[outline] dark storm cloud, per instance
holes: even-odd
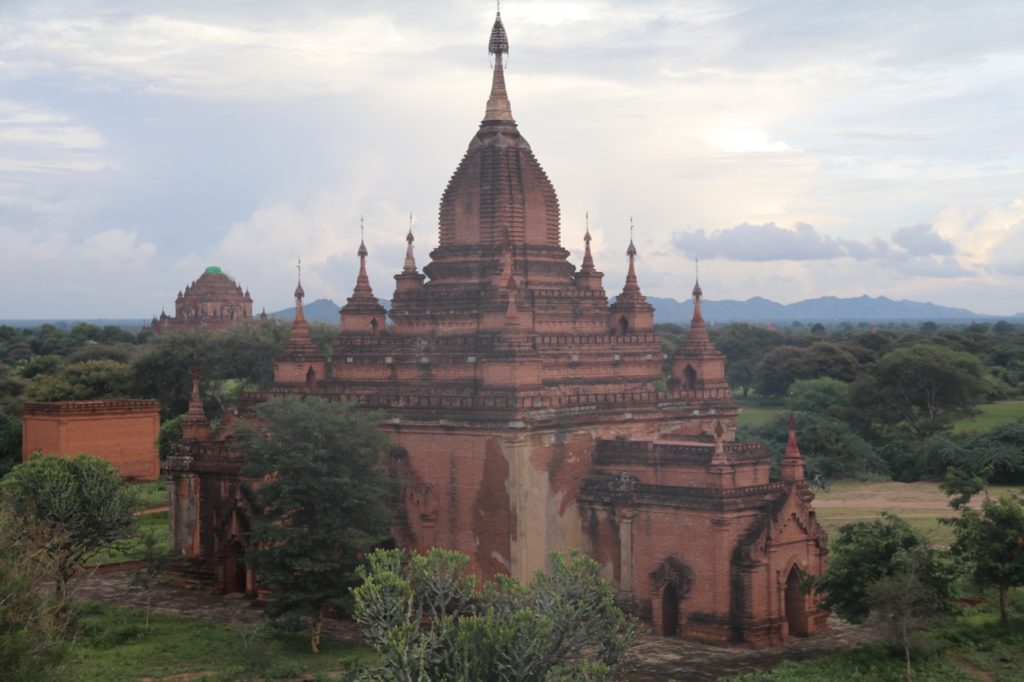
[[[900,228],[893,235],[893,242],[907,251],[910,255],[921,256],[935,255],[942,256],[948,256],[954,254],[955,248],[951,242],[940,237],[932,225],[924,223]]]

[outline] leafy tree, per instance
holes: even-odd
[[[806,349],[793,346],[780,346],[765,354],[755,368],[753,387],[759,394],[773,396],[783,396],[794,381],[812,377],[808,369]]]
[[[910,527],[904,520],[890,513],[883,512],[878,520],[841,526],[835,539],[830,545],[830,559],[826,572],[812,581],[816,589],[825,595],[822,605],[852,623],[863,622],[878,603],[872,599],[872,586],[884,579],[906,574],[908,561],[913,557],[913,579],[921,594],[919,598],[938,609],[945,609],[953,602],[955,595],[954,567],[942,553],[929,546],[925,537]]]
[[[156,399],[160,402],[162,416],[168,419],[186,412],[191,394],[191,373],[193,368],[198,368],[204,384],[204,396],[212,382],[234,379],[258,388],[269,386],[273,380],[273,360],[288,341],[289,328],[286,324],[267,321],[239,324],[220,332],[186,331],[157,335],[145,351],[133,362],[133,387],[137,394]],[[209,405],[216,415],[219,404],[213,402]]]
[[[466,574],[468,556],[455,552],[435,548],[426,554],[414,554],[407,560],[403,550],[376,550],[359,571],[363,583],[353,590],[355,601],[354,617],[368,641],[381,655],[382,663],[374,678],[382,680],[504,680],[608,679],[632,643],[637,633],[635,622],[614,605],[614,589],[600,578],[597,562],[576,552],[568,556],[557,553],[550,555],[551,573],[538,572],[527,586],[508,576],[499,576],[474,596],[475,578]]]
[[[819,474],[829,479],[842,478],[855,478],[887,473],[886,465],[875,448],[850,428],[844,421],[812,412],[795,412],[799,445],[806,464],[806,472],[809,479]],[[779,415],[765,424],[740,427],[737,436],[742,439],[763,442],[773,457],[773,468],[777,469],[786,445],[788,434],[787,415]]]
[[[171,453],[175,445],[180,442],[183,436],[183,426],[185,415],[179,415],[179,416],[161,423],[157,441],[159,457],[161,461],[166,460]]]
[[[755,369],[766,353],[784,342],[784,336],[778,332],[760,326],[739,323],[713,329],[713,340],[717,348],[727,356],[726,370],[727,378],[730,386],[741,389],[743,397],[746,398],[755,378]]]
[[[786,405],[791,411],[805,413],[814,413],[819,415],[841,419],[845,418],[850,411],[850,385],[842,381],[828,377],[814,379],[798,380],[791,385],[787,398]]]
[[[854,386],[853,400],[856,405],[870,412],[878,422],[891,427],[900,422],[907,423],[917,436],[926,436],[934,433],[958,415],[963,414],[984,397],[985,385],[982,364],[974,356],[932,344],[918,344],[893,350],[872,366],[867,373]]]
[[[5,407],[0,406],[0,477],[6,474],[14,465],[20,461],[22,454],[22,423],[20,418]]]
[[[74,573],[92,556],[130,536],[133,529],[133,516],[137,503],[134,491],[124,484],[114,467],[105,461],[88,455],[79,455],[73,458],[42,456],[35,454],[25,463],[15,466],[0,483],[0,490],[5,507],[14,515],[51,528],[55,534],[45,547],[49,560],[58,602],[64,608],[70,599],[69,586]]]
[[[28,397],[35,401],[86,400],[129,397],[131,393],[132,369],[126,364],[112,360],[91,360],[67,365],[56,372],[43,377],[29,390]]]
[[[1010,589],[1024,584],[1024,509],[1019,498],[1012,495],[1004,495],[995,500],[986,497],[979,510],[967,506],[972,490],[977,490],[979,479],[971,481],[959,480],[957,485],[949,481],[946,486],[947,491],[963,493],[951,501],[950,505],[959,510],[959,516],[941,521],[953,528],[955,536],[952,551],[970,561],[973,578],[978,585],[993,585],[998,589],[1001,623],[1008,624],[1008,597]]]
[[[870,584],[867,595],[872,610],[890,627],[890,638],[902,648],[906,665],[906,681],[910,682],[913,678],[911,650],[912,646],[911,631],[922,624],[953,613],[954,601],[950,595],[936,590],[929,577],[934,561],[931,550],[920,544],[909,550],[900,550],[892,558],[893,568],[891,573],[876,580]]]
[[[270,590],[269,612],[273,617],[288,613],[304,613],[312,617],[311,648],[318,653],[323,613],[328,606],[342,606],[354,579],[360,556],[388,537],[390,514],[387,506],[392,485],[381,469],[379,458],[389,442],[375,425],[378,416],[320,399],[293,396],[264,402],[254,410],[258,425],[244,424],[238,433],[246,459],[242,474],[254,481],[252,493],[257,511],[249,538],[249,560],[261,584]]]
[[[49,577],[49,569],[46,545],[55,541],[51,530],[12,515],[9,511],[0,510],[0,669],[7,680],[53,679],[51,669],[61,653],[56,646],[64,637],[65,623],[53,601],[38,589],[38,585]]]

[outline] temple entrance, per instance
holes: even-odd
[[[662,630],[661,634],[665,636],[677,636],[679,633],[679,600],[677,591],[673,583],[667,583],[663,589],[662,594]]]
[[[316,375],[314,369],[311,367],[309,367],[306,376],[306,382],[307,388],[311,390],[315,388],[316,384]]]
[[[244,550],[241,546],[241,544],[236,542],[229,547],[225,555],[224,576],[224,592],[229,594],[232,593],[247,593],[247,571],[245,563]]]
[[[801,589],[802,576],[797,567],[793,566],[786,581],[785,598],[785,609],[789,635],[804,637],[808,635],[806,604],[806,598]]]
[[[691,390],[695,389],[697,386],[697,372],[689,363],[684,370],[683,375],[684,384],[686,389]]]
[[[620,335],[624,335],[628,333],[629,329],[629,323],[626,317],[622,315],[618,322],[618,331]]]

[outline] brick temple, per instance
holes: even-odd
[[[151,321],[151,327],[155,333],[180,330],[215,330],[222,329],[253,318],[253,302],[248,290],[243,291],[241,287],[218,266],[209,266],[198,278],[177,294],[175,302],[175,316],[169,316],[163,311]],[[261,317],[265,319],[265,312]]]
[[[549,551],[581,548],[598,561],[623,602],[664,635],[760,647],[824,630],[826,616],[799,587],[804,576],[822,572],[827,539],[814,514],[792,425],[779,480],[769,478],[770,456],[761,444],[735,441],[736,408],[725,378],[725,359],[709,339],[701,313],[702,288],[694,286],[694,315],[685,341],[672,358],[664,357],[653,324],[653,309],[641,291],[632,239],[625,251],[629,273],[611,305],[585,235],[583,262],[576,268],[561,242],[559,206],[556,191],[512,117],[503,64],[509,46],[499,13],[489,38],[494,74],[484,117],[441,198],[438,245],[420,272],[410,230],[388,313],[379,303],[366,273],[367,247],[358,245],[359,272],[328,358],[310,342],[300,283],[290,344],[275,362],[276,387],[261,398],[302,392],[384,412],[382,426],[396,446],[385,457],[387,469],[404,483],[393,537],[400,546],[423,550],[439,545],[469,554],[473,571],[486,578],[502,572],[524,579],[544,568]],[[251,510],[238,484],[240,457],[227,436],[209,433],[196,383],[185,430],[186,448],[168,462],[173,500],[171,515],[173,545],[222,590],[253,592],[256,578],[244,567],[245,535]]]

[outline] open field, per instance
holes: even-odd
[[[281,632],[256,624],[222,624],[153,613],[149,632],[144,628],[145,616],[143,609],[110,606],[93,602],[85,605],[79,625],[79,631],[65,664],[54,679],[109,681],[121,680],[176,679],[228,680],[257,679],[325,679],[370,658],[373,654],[369,648],[358,644],[339,642],[324,638],[320,655],[310,654],[308,635]]]
[[[903,483],[890,481],[880,482],[851,482],[841,481],[833,484],[829,492],[817,492],[814,504],[820,522],[832,536],[840,525],[875,519],[881,511],[889,511],[903,518],[913,527],[925,533],[934,544],[948,544],[953,538],[949,528],[939,524],[938,519],[953,516],[954,512],[948,505],[948,499],[935,482],[925,482]],[[988,493],[994,496],[1021,489],[1012,486],[991,486]]]
[[[978,406],[979,414],[959,420],[953,424],[953,432],[957,434],[964,433],[975,433],[985,431],[1001,425],[1024,417],[1024,400],[1005,400]]]
[[[742,398],[734,397],[736,404],[743,410],[737,419],[737,426],[759,426],[768,422],[778,414],[785,411],[783,400],[775,398],[755,397]]]

